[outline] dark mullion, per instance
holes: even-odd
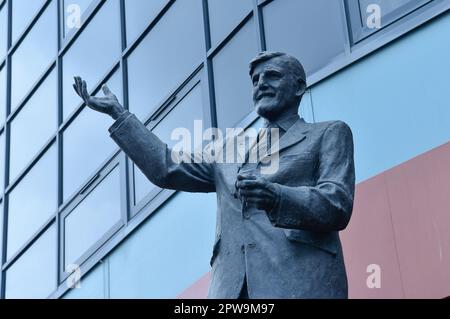
[[[261,6],[263,6],[275,0],[256,0],[258,5]]]
[[[5,272],[1,269],[6,259],[6,239],[7,229],[8,199],[5,194],[6,194],[5,190],[8,183],[9,163],[9,138],[6,138],[9,134],[8,126],[5,122],[5,126],[3,134],[5,134],[4,155],[4,180],[0,181],[3,187],[3,198],[2,225],[0,242],[1,246],[0,265],[0,299],[5,299],[5,287],[6,279]],[[10,55],[9,50],[11,43],[11,36],[12,18],[11,20],[12,13],[11,0],[7,0],[3,5],[7,5],[7,46],[8,50],[4,66],[6,74],[6,111],[6,116],[8,116],[10,111],[10,75],[9,77],[10,69]]]
[[[122,152],[119,156],[120,184],[121,204],[122,218],[124,225],[127,225],[130,218],[131,206],[132,208],[130,195],[132,190],[129,186],[130,177],[128,157]],[[120,0],[120,9],[121,29],[122,51],[122,56],[120,62],[120,70],[122,73],[122,91],[123,100],[122,102],[125,109],[129,110],[128,81],[128,74],[127,61],[123,54],[127,47],[126,17],[126,13],[125,0]]]
[[[65,14],[64,9],[64,0],[55,0],[59,2],[57,4],[58,10],[58,14],[57,18],[58,22],[58,31],[57,29],[58,37],[58,53],[61,48],[64,40],[64,37],[63,37],[65,25],[63,24],[65,23],[64,18]]]
[[[205,85],[208,91],[204,107],[208,109],[207,113],[210,120],[210,126],[213,128],[217,127],[217,116],[215,98],[214,81],[212,67],[212,62],[210,58],[208,58],[208,52],[211,48],[211,29],[209,19],[210,21],[209,13],[208,0],[203,0],[203,12],[204,22],[205,44],[206,50],[204,58],[205,76],[206,81]]]
[[[202,0],[203,8],[204,31],[205,35],[205,43],[206,51],[208,51],[211,47],[212,46],[211,41],[211,32],[209,12],[209,7],[208,0]]]
[[[55,218],[56,238],[56,280],[58,284],[60,280],[60,259],[61,251],[63,248],[60,241],[60,217],[58,209],[62,200],[63,193],[62,188],[63,183],[62,176],[63,169],[62,164],[63,153],[62,144],[62,134],[58,131],[56,135],[57,159],[57,182],[57,208]],[[62,57],[58,56],[56,65],[57,75],[57,107],[56,124],[57,129],[62,121],[62,94],[63,90],[62,83]],[[64,21],[64,0],[59,0],[57,4],[57,13],[58,11],[57,20],[58,28],[57,32],[58,44],[58,53],[62,45]]]
[[[254,9],[253,9],[255,20],[257,31],[259,51],[266,51],[266,50],[265,30],[262,9],[262,7],[258,5],[258,0],[254,0],[253,5],[254,3]]]
[[[10,152],[10,125],[7,121],[5,132],[5,157],[4,194],[5,201],[4,202],[5,206],[3,220],[3,247],[2,256],[1,260],[2,264],[6,262],[6,239],[8,219],[8,201],[6,197],[7,192],[6,188],[9,183]],[[8,53],[7,60],[6,70],[7,74],[6,87],[7,87],[6,98],[6,111],[8,115],[10,113],[11,105],[11,55]],[[11,1],[9,1],[8,6],[8,13],[9,17],[8,22],[8,37],[11,38],[11,17],[12,13],[11,6]]]
[[[6,235],[7,227],[5,223],[7,220],[6,215],[7,217],[7,210],[8,200],[5,196],[3,202],[3,222],[1,235],[2,237],[0,240],[1,241],[2,249],[0,259],[0,299],[4,299],[5,297],[5,289],[6,277],[6,273],[3,269],[3,265],[5,260],[6,260]]]

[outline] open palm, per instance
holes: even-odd
[[[74,78],[75,82],[73,86],[76,92],[83,100],[87,106],[96,111],[112,115],[118,112],[123,109],[119,102],[117,98],[109,89],[106,84],[102,86],[102,90],[105,96],[99,97],[92,96],[88,93],[86,81],[83,80],[78,76]]]

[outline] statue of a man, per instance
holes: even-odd
[[[234,165],[210,162],[200,163],[174,161],[166,144],[150,131],[132,114],[125,110],[107,87],[103,87],[105,97],[93,97],[88,94],[86,82],[79,77],[75,78],[74,88],[89,108],[112,116],[115,122],[110,129],[111,137],[141,170],[151,182],[160,187],[191,192],[216,192],[218,203],[216,234],[211,261],[212,279],[209,291],[209,298],[348,298],[347,280],[341,245],[338,232],[346,228],[352,214],[355,182],[352,133],[349,127],[341,121],[317,123],[307,123],[298,115],[300,102],[307,88],[304,69],[297,59],[284,53],[272,52],[261,52],[250,64],[250,73],[253,86],[253,100],[257,113],[264,119],[266,128],[276,129],[280,138],[276,150],[279,161],[279,168],[271,174],[265,175],[257,173],[261,162],[252,164],[245,161]]]

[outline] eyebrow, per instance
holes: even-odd
[[[282,73],[282,71],[278,69],[274,68],[270,68],[263,71],[266,72],[273,72]]]
[[[255,73],[255,72],[253,73],[251,78],[253,79],[255,76],[259,76],[261,73],[274,72],[279,73],[281,74],[282,72],[283,71],[275,68],[270,68],[268,69],[261,71],[263,72]]]

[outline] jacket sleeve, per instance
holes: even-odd
[[[268,216],[272,224],[277,227],[321,232],[338,231],[345,229],[350,219],[353,207],[355,180],[353,136],[350,129],[344,122],[338,121],[328,126],[322,136],[318,167],[318,180],[314,187],[306,186],[292,187],[276,184],[279,193],[278,201]]]
[[[154,134],[150,131],[131,113],[125,111],[109,129],[112,138],[140,169],[144,174],[152,183],[161,188],[171,189],[190,192],[215,192],[215,187],[213,169],[213,164],[204,162],[198,163],[194,161],[193,156],[189,154],[191,161],[174,161],[172,157],[172,153],[168,146],[164,143]]]

